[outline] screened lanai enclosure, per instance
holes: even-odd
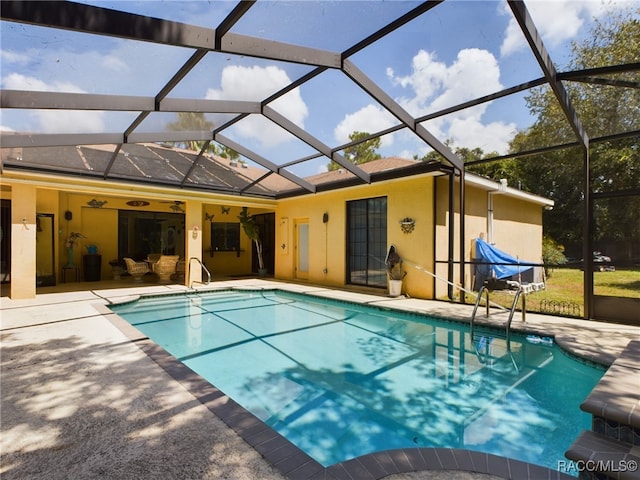
[[[581,269],[584,307],[579,317],[629,321],[640,300],[640,234],[640,75],[637,3],[557,2],[495,1],[262,1],[86,1],[1,1],[2,76],[0,133],[3,176],[41,174],[62,178],[119,182],[192,192],[224,193],[246,198],[282,199],[431,172],[450,177],[449,203],[461,212],[449,219],[448,249],[437,253],[436,264],[446,265],[449,280],[465,277],[465,250],[476,232],[465,231],[465,174],[475,172],[555,200],[554,209],[544,212],[544,232],[565,249],[567,265]],[[245,169],[242,175],[231,175],[211,161],[212,154],[226,155]],[[373,157],[410,159],[374,173],[362,166]],[[637,40],[607,54],[602,38],[610,38],[609,47],[621,42],[625,34]],[[329,169],[345,173],[319,182],[318,176]],[[630,271],[625,280],[604,279],[602,275]],[[601,272],[603,256],[615,270]],[[624,282],[613,294],[606,283]],[[192,150],[192,156],[181,153],[173,147]],[[570,182],[559,173],[571,171]]]

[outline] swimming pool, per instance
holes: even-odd
[[[604,373],[604,369],[578,362],[554,346],[531,343],[523,336],[513,335],[508,350],[503,332],[477,329],[473,343],[466,324],[281,291],[226,291],[148,298],[111,308],[147,336],[325,466],[375,451],[397,448],[424,447],[464,448],[504,456],[556,469],[565,452],[582,430],[590,428],[590,416],[580,411],[579,406]]]

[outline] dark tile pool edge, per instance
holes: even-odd
[[[109,310],[110,314],[104,316],[153,361],[237,434],[279,472],[291,480],[377,480],[393,474],[421,471],[440,471],[447,470],[472,472],[493,475],[501,478],[574,480],[576,478],[555,470],[500,456],[465,449],[443,448],[417,448],[397,449],[375,452],[325,467],[206,380],[152,341],[121,317]]]

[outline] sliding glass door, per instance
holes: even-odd
[[[185,225],[184,214],[178,213],[150,212],[119,210],[118,215],[118,258],[130,257],[136,260],[145,260],[148,254],[178,255],[184,258],[185,246]]]
[[[386,272],[384,263],[387,247],[387,197],[382,197],[351,201],[347,203],[347,283],[358,285],[381,287],[386,287]]]

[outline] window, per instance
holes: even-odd
[[[240,223],[222,222],[211,222],[211,229],[212,249],[215,251],[238,251],[240,247]]]
[[[118,210],[118,258],[130,257],[136,260],[145,260],[149,254],[160,254],[185,256],[185,225],[184,214],[176,213],[155,212],[124,210]]]
[[[347,202],[347,281],[351,284],[381,287],[386,287],[386,271],[384,262],[387,248],[386,242],[387,238],[387,197],[381,197]]]

